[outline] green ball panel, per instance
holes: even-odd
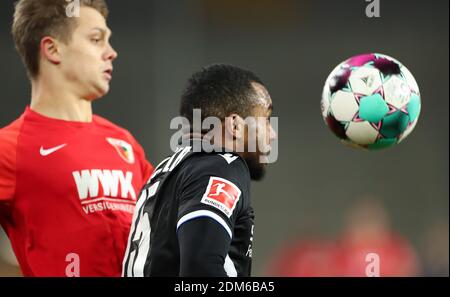
[[[407,109],[410,117],[410,121],[412,122],[416,120],[418,118],[420,111],[421,104],[420,101],[420,97],[416,94],[412,94]]]
[[[408,124],[410,119],[408,115],[400,111],[398,111],[394,113],[385,117],[382,122],[382,126],[381,127],[380,132],[384,137],[389,138],[395,138],[397,137],[406,130]]]
[[[389,112],[389,108],[384,100],[380,94],[373,94],[375,95],[367,96],[361,98],[360,103],[359,115],[361,119],[365,120],[372,123],[377,123]]]
[[[397,139],[395,138],[384,138],[380,139],[376,142],[368,146],[369,150],[375,150],[387,148],[392,146],[396,144],[397,143]]]

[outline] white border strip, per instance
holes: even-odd
[[[177,224],[177,230],[184,223],[190,220],[200,217],[209,217],[213,219],[225,228],[231,239],[232,237],[232,233],[230,228],[225,221],[225,220],[218,215],[211,211],[207,210],[197,210],[199,211],[194,211],[185,215],[181,218],[179,220]]]
[[[228,253],[225,259],[224,268],[224,269],[226,272],[228,277],[237,277],[237,271],[233,262],[229,256]]]

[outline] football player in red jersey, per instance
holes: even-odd
[[[106,23],[108,11],[105,0],[80,0],[79,16],[70,18],[66,0],[20,0],[16,4],[12,31],[16,47],[26,67],[32,86],[31,103],[17,120],[0,130],[0,223],[7,233],[24,276],[120,276],[122,259],[124,255],[135,202],[140,190],[154,169],[146,159],[142,148],[128,131],[92,113],[92,102],[106,94],[112,77],[113,63],[118,55],[109,42],[111,32]]]

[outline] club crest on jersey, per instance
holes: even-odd
[[[233,183],[225,179],[217,177],[210,177],[210,179],[206,191],[203,196],[201,202],[208,205],[212,206],[218,209],[224,213],[227,217],[231,217],[232,213],[238,202],[240,197],[241,193],[240,189]]]
[[[122,140],[111,138],[106,138],[106,139],[116,150],[121,158],[125,161],[130,164],[133,164],[135,159],[134,160],[134,155],[132,146],[128,143]]]

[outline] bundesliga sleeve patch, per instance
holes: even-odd
[[[201,203],[207,204],[216,208],[223,212],[227,217],[231,217],[233,211],[239,200],[241,193],[240,189],[233,183],[225,179],[217,177],[210,177],[210,179],[206,190],[202,198]]]

